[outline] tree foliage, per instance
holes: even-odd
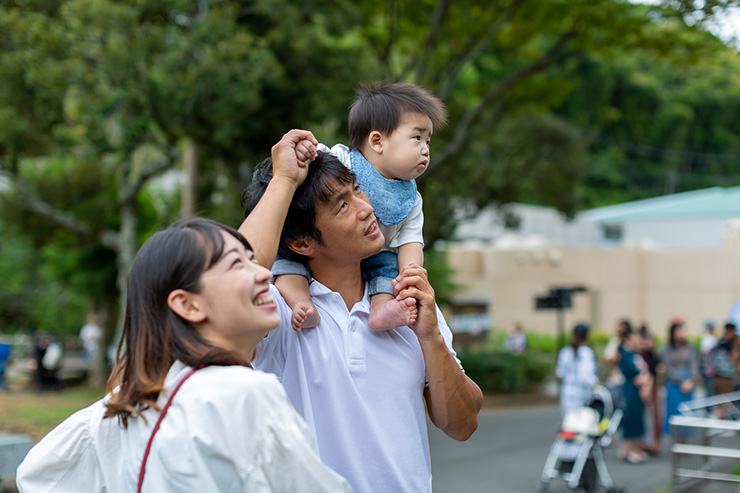
[[[12,332],[40,327],[58,333],[72,334],[79,330],[79,313],[84,313],[88,301],[81,290],[64,288],[69,280],[73,286],[81,279],[65,279],[55,271],[59,266],[58,247],[52,245],[39,249],[33,245],[33,240],[0,227],[0,232],[4,239],[0,244],[0,276],[3,280],[3,288],[0,292],[0,332]],[[76,269],[74,275],[84,279],[92,272],[84,269]],[[76,251],[76,256],[85,256],[87,252],[82,249]],[[104,269],[110,270],[110,259],[102,265]],[[65,253],[62,257],[69,258]]]
[[[450,126],[434,131],[431,167],[418,182],[425,199],[425,232],[429,244],[452,233],[456,211],[523,201],[553,206],[571,216],[586,204],[602,204],[664,191],[703,186],[717,179],[736,180],[730,157],[739,154],[737,52],[704,31],[702,23],[737,1],[671,1],[657,6],[610,0],[433,0],[401,1],[173,0],[10,0],[0,5],[0,173],[2,228],[21,243],[6,246],[10,256],[32,247],[38,264],[18,262],[33,273],[0,288],[3,307],[44,281],[61,296],[63,291],[105,305],[115,304],[134,253],[145,237],[178,217],[183,178],[181,159],[185,149],[195,157],[196,212],[236,225],[241,219],[237,198],[255,163],[267,156],[271,145],[290,127],[310,128],[325,143],[346,142],[346,112],[360,81],[389,79],[420,83],[442,98],[450,110]],[[48,322],[27,316],[14,326],[40,327]]]
[[[586,206],[599,206],[623,201],[717,185],[730,186],[740,184],[740,177],[736,165],[740,150],[740,123],[733,116],[740,108],[740,76],[740,62],[736,53],[702,31],[687,30],[681,32],[680,38],[687,38],[686,43],[668,49],[678,52],[664,59],[658,59],[642,54],[605,59],[595,57],[585,58],[566,70],[565,74],[580,83],[555,111],[592,138],[590,153],[592,157],[584,185]],[[701,58],[695,58],[684,52],[684,46],[701,46]],[[674,19],[666,28],[678,30],[679,22]]]
[[[98,302],[123,291],[126,274],[136,248],[151,232],[177,218],[177,205],[163,189],[177,187],[178,175],[168,175],[151,187],[152,180],[178,165],[183,139],[194,142],[203,161],[202,210],[234,224],[239,218],[237,201],[225,208],[223,196],[236,197],[250,172],[249,165],[267,154],[270,145],[289,127],[321,124],[335,132],[337,117],[326,118],[327,108],[341,105],[353,86],[357,68],[365,65],[362,44],[321,22],[305,23],[306,11],[288,2],[229,2],[72,0],[63,2],[8,2],[0,10],[0,165],[10,191],[3,194],[3,217],[8,225],[31,236],[35,247],[54,246],[54,270],[67,288],[78,290]],[[332,88],[325,85],[326,73],[339,78]],[[107,259],[108,269],[96,269],[96,259]],[[346,59],[357,59],[354,65],[336,63]],[[298,25],[303,25],[300,38],[295,35]],[[89,273],[83,281],[76,273]]]

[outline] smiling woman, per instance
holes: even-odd
[[[220,246],[221,254],[214,264],[201,275],[197,292],[191,292],[181,289],[172,290],[168,298],[170,306],[180,317],[194,325],[198,334],[214,346],[225,348],[242,357],[244,361],[250,360],[255,346],[266,334],[281,322],[268,289],[271,271],[257,264],[254,255],[249,246],[239,235],[224,235],[221,244],[217,245],[210,241],[209,250]],[[244,320],[249,320],[250,324],[245,327]]]
[[[256,263],[248,242],[234,229],[206,219],[193,219],[156,234],[138,252],[130,276],[123,336],[106,397],[73,415],[45,437],[31,451],[18,470],[17,481],[20,492],[86,492],[182,491],[350,491],[347,482],[322,464],[314,451],[313,440],[303,419],[295,412],[277,378],[252,369],[249,362],[256,344],[281,322],[267,285],[272,273]]]

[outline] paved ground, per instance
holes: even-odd
[[[524,493],[537,491],[544,463],[555,436],[560,420],[560,412],[555,404],[487,410],[481,411],[479,428],[470,440],[461,443],[448,438],[441,431],[430,425],[429,429],[431,449],[434,493]],[[631,493],[668,493],[671,469],[671,460],[668,441],[664,441],[663,453],[647,463],[636,466],[625,463],[616,458],[616,443],[606,449],[605,454],[608,469],[614,481]],[[740,493],[734,486],[714,483],[705,489],[701,493]],[[0,492],[14,492],[15,488],[10,477],[0,483]],[[553,482],[552,492],[568,491],[562,481]],[[721,445],[740,447],[740,435]],[[531,399],[528,405],[537,402]],[[496,400],[495,407],[501,404]]]
[[[549,405],[542,407],[514,408],[497,411],[490,410],[481,412],[479,429],[469,441],[461,443],[448,438],[442,432],[430,425],[430,436],[434,493],[520,493],[537,491],[543,466],[559,424],[560,414],[556,406]],[[662,445],[664,452],[645,464],[631,465],[616,458],[617,443],[605,450],[607,466],[614,481],[632,493],[668,492],[671,469],[670,446],[667,442]],[[736,488],[721,484],[705,491],[715,493],[734,493]],[[563,481],[554,482],[551,491],[568,491]]]

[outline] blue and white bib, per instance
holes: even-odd
[[[400,222],[408,216],[412,209],[416,200],[417,190],[415,180],[389,180],[382,176],[364,157],[358,149],[350,150],[350,157],[351,169],[355,175],[359,186],[368,197],[378,220],[385,226],[391,226]]]

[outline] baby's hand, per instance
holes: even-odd
[[[297,158],[300,164],[306,166],[317,157],[316,145],[310,140],[305,139],[298,142],[295,149]]]
[[[308,329],[316,327],[320,321],[320,317],[314,305],[309,301],[298,301],[294,306],[291,320],[292,328],[297,332],[304,328]]]
[[[309,161],[302,161],[301,158],[306,159],[305,156],[310,154],[310,145],[318,145],[318,142],[310,131],[294,129],[286,133],[279,142],[274,145],[271,150],[273,178],[281,177],[281,179],[286,179],[297,186],[301,185],[305,179]],[[297,150],[300,145],[300,156]]]

